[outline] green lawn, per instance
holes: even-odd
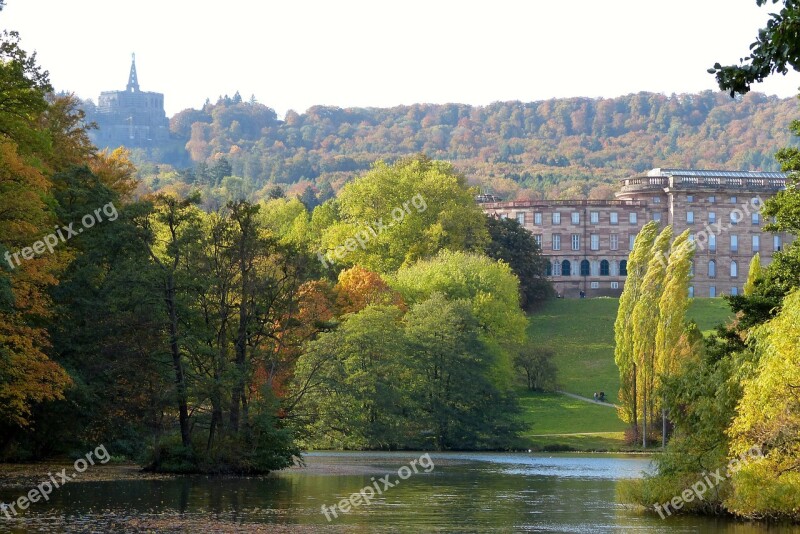
[[[625,430],[625,424],[617,418],[616,409],[606,406],[586,402],[555,393],[545,393],[529,392],[524,390],[519,392],[519,400],[524,413],[523,420],[530,425],[524,436],[531,436],[547,434],[582,433],[621,431]]]
[[[721,298],[697,298],[692,300],[687,314],[689,319],[693,319],[697,323],[700,330],[707,335],[719,324],[725,322],[732,317],[732,313],[725,300]]]
[[[618,371],[614,362],[614,335],[613,330],[619,299],[598,298],[594,299],[554,299],[545,303],[541,309],[530,316],[529,337],[538,344],[550,346],[555,350],[555,363],[558,370],[558,381],[562,390],[591,398],[595,391],[604,391],[609,402],[616,403],[619,386]],[[701,331],[708,332],[718,323],[726,321],[731,314],[723,299],[693,299],[687,316],[696,321]]]
[[[530,316],[529,337],[538,344],[552,347],[555,352],[554,362],[558,370],[558,382],[562,390],[591,398],[595,391],[604,391],[609,402],[616,403],[619,386],[618,371],[614,362],[614,327],[619,299],[600,298],[595,299],[552,299]],[[618,420],[614,409],[585,402],[557,394],[531,393],[521,389],[519,393],[524,421],[531,426],[522,434],[536,448],[564,446],[579,450],[618,450],[624,448],[623,439],[624,423]],[[723,299],[698,298],[691,301],[688,317],[696,321],[700,330],[707,334],[718,324],[726,321],[732,314]]]

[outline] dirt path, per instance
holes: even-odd
[[[586,402],[603,406],[614,408],[618,407],[613,404],[605,402],[596,401],[590,398],[585,397],[575,394],[563,391],[557,391],[557,393]]]
[[[601,435],[618,434],[621,432],[610,432],[607,431],[603,432],[594,432],[572,433],[562,433],[546,434],[530,435],[530,437],[556,437],[579,436],[592,436]]]

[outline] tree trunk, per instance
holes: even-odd
[[[639,429],[638,426],[638,419],[637,394],[638,396],[637,387],[637,380],[636,365],[634,362],[632,370],[632,389],[633,393],[632,402],[632,424],[634,432],[634,443],[637,443],[639,438],[638,433]]]
[[[647,383],[646,376],[643,381],[644,382],[642,392],[643,396],[642,403],[642,443],[643,449],[646,449],[647,445],[647,389],[646,387]]]
[[[170,348],[175,376],[175,381],[177,393],[177,398],[182,445],[187,448],[191,444],[189,427],[187,394],[184,371],[178,341],[178,323],[175,285],[174,276],[170,273],[167,278],[165,290],[165,300],[167,305],[169,317],[170,343]]]

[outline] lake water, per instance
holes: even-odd
[[[268,476],[247,478],[194,476],[176,477],[98,477],[109,466],[89,468],[95,479],[72,482],[53,492],[48,502],[38,502],[11,520],[0,514],[0,532],[416,532],[556,532],[581,533],[629,532],[724,533],[800,532],[800,527],[776,527],[697,517],[671,517],[664,519],[632,510],[616,502],[616,487],[621,480],[640,476],[651,464],[646,458],[605,455],[430,453],[434,468],[416,453],[309,453],[306,468],[294,469]],[[368,505],[362,504],[327,520],[321,509],[377,483],[382,492]],[[0,502],[11,502],[34,486],[10,485],[0,470]],[[388,475],[391,488],[378,481]],[[416,475],[409,464],[417,459]]]

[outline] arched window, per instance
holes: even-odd
[[[550,261],[547,261],[546,266],[546,276],[552,276],[553,273],[552,264]]]
[[[730,265],[730,273],[731,277],[738,277],[738,265],[736,261],[732,261]]]
[[[716,276],[716,264],[715,260],[710,260],[708,266],[708,276],[712,278]]]
[[[571,264],[569,260],[563,260],[561,266],[561,272],[562,276],[571,276]]]
[[[627,276],[627,267],[628,261],[626,260],[621,260],[619,266],[620,264],[620,275],[623,276]]]
[[[602,260],[600,264],[600,275],[603,276],[609,276],[610,274],[610,266],[608,260]]]
[[[589,276],[590,274],[590,262],[585,259],[581,261],[580,268],[580,276]]]

